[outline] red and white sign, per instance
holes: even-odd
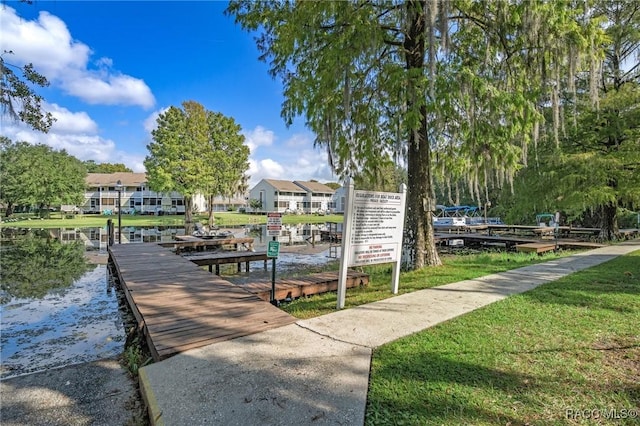
[[[282,213],[267,213],[267,236],[280,236],[282,227]]]

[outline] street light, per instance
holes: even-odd
[[[487,211],[488,210],[486,209],[491,207],[491,201],[486,201],[485,205],[484,206],[484,215],[485,225],[488,225]]]
[[[116,184],[116,189],[118,192],[118,244],[121,244],[121,197],[123,186],[121,180],[118,180]]]

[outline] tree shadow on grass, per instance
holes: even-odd
[[[525,405],[536,404],[526,393],[537,387],[534,376],[503,371],[454,359],[454,355],[447,357],[431,352],[423,352],[409,358],[403,358],[394,363],[386,363],[380,368],[376,368],[374,356],[373,379],[370,384],[367,406],[366,424],[514,424],[523,424],[530,420],[519,414],[517,408]],[[492,401],[480,401],[472,395],[479,389]],[[503,414],[511,410],[513,415]]]
[[[638,312],[639,306],[638,302],[634,302],[632,296],[640,296],[640,258],[636,256],[625,256],[613,260],[606,264],[606,272],[600,267],[592,268],[551,283],[546,284],[533,291],[524,294],[523,297],[547,304],[557,304],[581,307],[587,307],[591,309],[603,309],[626,313]]]

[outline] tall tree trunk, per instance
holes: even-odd
[[[208,199],[208,225],[211,227],[215,225],[215,220],[213,208],[214,200],[214,196],[209,194]]]
[[[7,206],[5,213],[5,217],[10,217],[13,213],[13,203],[8,201]]]
[[[409,112],[420,103],[420,128],[409,131],[407,160],[408,164],[408,180],[411,184],[407,198],[407,231],[406,236],[409,249],[409,257],[413,269],[419,269],[425,266],[435,266],[442,265],[435,246],[433,231],[432,212],[435,207],[431,175],[431,153],[427,129],[427,110],[424,101],[424,86],[421,82],[415,83],[424,76],[425,66],[425,44],[426,6],[423,2],[407,1],[409,25],[404,43],[406,54],[406,67],[408,76]]]
[[[194,227],[192,210],[193,204],[193,198],[190,196],[185,196],[184,201],[185,199],[185,235],[190,235],[194,232]]]
[[[618,230],[617,215],[617,208],[616,203],[610,202],[605,205],[601,206],[600,219],[600,239],[604,241],[609,241],[613,240],[617,237],[619,229]]]

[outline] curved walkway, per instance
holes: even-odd
[[[188,351],[140,370],[141,389],[149,407],[151,423],[157,425],[200,425],[209,424],[242,425],[340,424],[361,425],[364,421],[371,355],[374,348],[518,293],[530,290],[540,285],[640,249],[640,241],[636,240],[506,272],[410,293],[311,319],[298,321],[294,324]]]

